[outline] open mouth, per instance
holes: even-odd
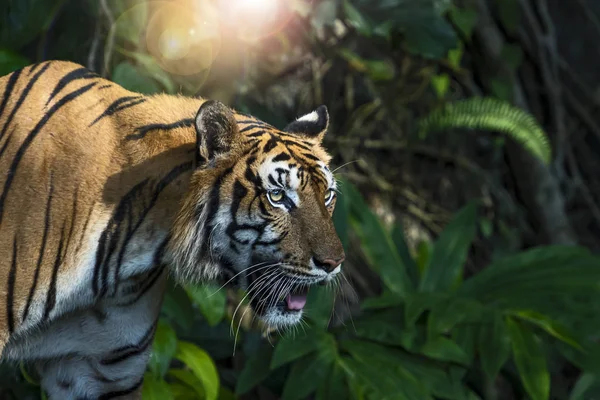
[[[306,304],[308,291],[308,287],[302,287],[288,294],[287,295],[282,303],[285,308],[285,311],[292,312],[297,312],[302,310]]]
[[[253,273],[248,276],[248,286],[247,291],[249,295],[251,305],[258,315],[264,315],[270,312],[276,312],[279,314],[300,315],[304,309],[306,304],[310,283],[306,282],[297,282],[296,278],[275,272],[263,271]]]

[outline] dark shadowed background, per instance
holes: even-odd
[[[144,399],[554,399],[587,400],[600,398],[600,258],[594,256],[600,248],[600,6],[599,0],[1,0],[0,5],[0,75],[42,60],[61,59],[78,62],[131,90],[147,94],[163,92],[216,99],[282,128],[287,122],[325,103],[332,121],[325,141],[342,186],[334,221],[348,253],[343,276],[332,288],[311,288],[305,323],[292,332],[265,332],[242,301],[244,294],[210,285],[169,289],[144,385]],[[35,376],[23,365],[0,365],[0,399],[43,399]]]

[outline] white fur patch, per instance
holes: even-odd
[[[270,190],[283,189],[287,197],[291,199],[298,208],[300,205],[300,200],[297,191],[301,183],[297,173],[297,167],[290,168],[289,162],[283,161],[273,162],[271,157],[259,167],[258,173],[262,180],[264,187]],[[278,173],[276,169],[282,169],[289,172],[282,176],[285,186],[283,187],[277,186],[272,184],[269,179],[270,174],[277,182]]]
[[[312,112],[305,115],[297,119],[297,121],[310,122],[318,122],[319,120],[319,116],[317,112],[316,111],[312,111]]]

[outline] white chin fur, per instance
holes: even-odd
[[[270,327],[277,328],[282,328],[291,326],[299,323],[302,319],[303,309],[295,312],[283,312],[279,309],[275,308],[270,308],[261,318],[264,323]]]

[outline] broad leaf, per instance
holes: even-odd
[[[7,49],[0,49],[0,77],[8,74],[14,71],[26,66],[30,64],[30,61],[26,58],[14,52]]]
[[[441,291],[449,289],[457,283],[461,277],[468,252],[475,235],[476,221],[476,206],[472,203],[460,211],[453,219],[444,230],[434,245],[431,257],[422,277],[419,287],[419,291],[426,292]]]
[[[511,340],[513,357],[522,382],[529,396],[534,400],[548,400],[550,392],[550,377],[545,358],[543,349],[539,340],[532,331],[523,324],[508,317],[506,321]]]
[[[203,384],[201,380],[193,373],[189,370],[183,369],[170,369],[168,373],[169,377],[174,378],[179,381],[183,383],[189,389],[193,390],[195,397],[203,399],[205,395]],[[184,393],[187,395],[190,392],[188,391]],[[177,396],[175,400],[178,400]]]
[[[164,377],[175,354],[177,350],[177,340],[176,333],[170,325],[164,321],[160,320],[157,327],[153,343],[152,352],[149,365],[154,374],[160,377]]]
[[[410,290],[410,282],[404,266],[390,235],[384,227],[378,217],[372,212],[356,189],[351,184],[344,184],[345,192],[350,202],[353,217],[351,220],[353,228],[360,239],[362,244],[362,248],[369,262],[369,266],[376,272],[379,272],[382,280],[391,291],[402,297],[406,297]]]
[[[509,333],[505,322],[502,316],[498,313],[494,313],[490,323],[482,324],[479,330],[479,334],[477,340],[477,345],[482,369],[489,381],[494,381],[497,375],[510,356],[511,343]]]
[[[351,359],[343,358],[343,364],[351,369],[352,373],[347,375],[349,380],[358,379],[367,389],[375,394],[375,398],[404,398],[399,396],[405,396],[405,398],[431,399],[427,384],[417,379],[413,372],[409,370],[407,363],[399,362],[402,358],[399,351],[383,346],[364,341],[354,340],[340,342],[340,346],[351,355]],[[378,368],[373,368],[376,364]]]
[[[321,381],[316,394],[316,400],[345,399],[349,398],[348,387],[346,380],[344,371],[339,363],[337,363],[331,368],[326,378]]]
[[[306,317],[316,325],[322,328],[328,328],[332,316],[335,297],[335,291],[330,287],[314,286],[311,287],[307,296],[307,302],[305,308]]]
[[[562,341],[578,349],[583,350],[575,333],[570,331],[567,327],[553,320],[547,316],[537,312],[525,310],[516,310],[514,311],[509,311],[508,314],[537,325],[549,334]]]
[[[223,319],[226,309],[226,289],[214,284],[206,283],[187,287],[186,290],[192,301],[201,311],[209,326],[215,326]]]
[[[112,75],[112,80],[116,83],[131,91],[143,94],[152,94],[160,92],[160,89],[156,83],[139,69],[128,62],[125,61],[117,65],[114,69]]]
[[[327,339],[328,334],[324,331],[319,329],[310,329],[306,334],[300,333],[294,336],[289,333],[283,337],[279,341],[276,346],[273,355],[270,365],[270,369],[275,369],[283,365],[315,351],[321,347],[330,343]]]
[[[283,389],[282,400],[299,400],[304,398],[316,390],[320,383],[327,377],[329,369],[332,367],[333,360],[324,353],[312,353],[302,358],[293,364]]]
[[[270,373],[270,365],[273,352],[273,348],[269,345],[263,345],[251,356],[247,360],[236,384],[236,389],[235,391],[237,395],[241,395],[247,392],[265,379]]]
[[[409,249],[407,244],[405,240],[404,230],[402,224],[396,223],[393,228],[391,235],[393,243],[394,243],[399,256],[402,260],[404,267],[413,287],[417,287],[419,280],[419,269],[416,262],[412,257]]]
[[[353,4],[362,17],[362,27],[369,26],[361,30],[378,34],[377,26],[386,25],[398,30],[404,34],[405,44],[411,52],[429,58],[443,58],[449,49],[456,47],[457,37],[451,25],[444,19],[443,14],[447,7],[440,7],[440,2],[435,0],[392,0],[386,1],[354,0]],[[378,31],[383,35],[387,36],[390,30],[386,29]],[[355,13],[348,15],[348,8],[346,8],[347,16],[356,21]]]
[[[178,345],[178,350],[175,357],[186,364],[190,369],[202,383],[205,394],[205,399],[210,400],[217,399],[218,391],[220,385],[219,376],[217,372],[216,367],[213,361],[207,353],[192,343],[180,341]]]
[[[468,365],[469,361],[469,357],[459,345],[451,339],[443,336],[438,336],[433,338],[429,338],[425,344],[420,350],[423,354],[436,360],[454,362],[459,364]]]
[[[142,400],[170,400],[174,399],[173,395],[170,388],[169,384],[161,378],[159,378],[148,372],[144,376],[142,391]]]

